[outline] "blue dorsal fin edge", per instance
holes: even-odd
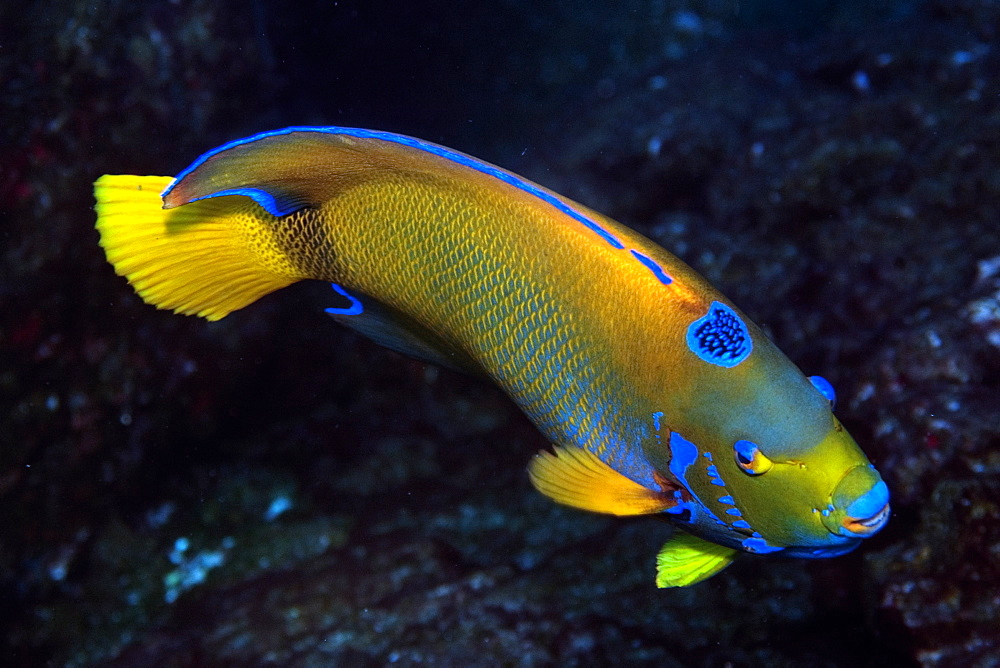
[[[160,196],[167,197],[175,186],[215,156],[264,139],[301,132],[322,133],[381,140],[406,146],[433,154],[491,176],[534,196],[581,223],[616,249],[625,249],[624,244],[595,220],[572,207],[553,194],[512,173],[467,155],[442,146],[404,135],[382,131],[336,126],[291,126],[283,129],[264,132],[230,142],[204,153],[180,173]],[[256,187],[245,187],[220,191],[190,200],[195,201],[228,195],[241,195],[249,197],[273,215],[281,217],[310,205],[304,199],[283,191],[276,192]]]

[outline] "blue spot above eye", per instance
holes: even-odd
[[[748,330],[744,322],[729,306],[717,301],[712,303],[706,315],[694,321],[687,330],[686,342],[690,350],[705,362],[726,368],[735,367],[746,359],[752,351],[752,341]]]
[[[836,393],[831,383],[821,376],[810,376],[808,379],[812,384],[820,393],[824,397],[830,402],[831,406],[834,406],[836,401]]]

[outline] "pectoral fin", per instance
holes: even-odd
[[[734,561],[737,550],[706,541],[687,533],[679,532],[665,544],[657,556],[657,570],[656,583],[658,588],[679,587],[686,587],[704,580],[721,571]]]
[[[403,314],[366,295],[350,294],[340,286],[333,284],[332,288],[350,302],[347,307],[325,309],[335,320],[381,345],[406,355],[456,370],[476,375],[483,375],[482,370],[471,357],[452,347],[431,332]]]
[[[677,504],[679,500],[671,493],[652,490],[628,478],[607,465],[596,455],[582,448],[555,446],[553,454],[547,451],[539,452],[529,464],[528,471],[532,484],[542,493],[559,503],[588,511],[612,514],[621,516],[651,514],[663,511]]]

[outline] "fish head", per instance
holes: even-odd
[[[751,535],[739,539],[740,547],[749,552],[781,550],[785,555],[805,557],[827,557],[846,553],[859,545],[862,539],[875,535],[888,521],[890,513],[888,486],[843,426],[830,414],[830,430],[818,442],[790,455],[778,452],[768,455],[763,446],[747,439],[734,442],[731,465],[722,466],[733,504],[746,524],[738,526]],[[726,516],[729,511],[715,498],[716,516]]]
[[[847,553],[884,527],[890,515],[888,487],[864,453],[832,412],[832,387],[820,377],[807,378],[785,359],[763,370],[750,359],[740,374],[728,373],[727,380],[704,390],[714,393],[712,401],[704,402],[710,412],[670,433],[669,476],[687,489],[691,499],[676,512],[692,533],[717,543],[755,553],[780,552],[788,556],[825,557]]]

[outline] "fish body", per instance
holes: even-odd
[[[288,128],[236,141],[202,155],[177,177],[104,176],[95,184],[99,232],[109,260],[145,300],[164,309],[216,319],[298,279],[330,281],[347,305],[328,309],[336,320],[396,350],[489,377],[503,389],[556,447],[534,459],[528,469],[534,486],[560,503],[618,515],[663,513],[686,532],[666,544],[657,561],[659,586],[689,585],[723,568],[738,551],[812,557],[842,554],[882,527],[888,516],[888,491],[877,472],[831,412],[832,387],[820,378],[807,379],[744,314],[682,261],[642,235],[602,215],[512,173],[445,147],[392,133],[346,128]]]

